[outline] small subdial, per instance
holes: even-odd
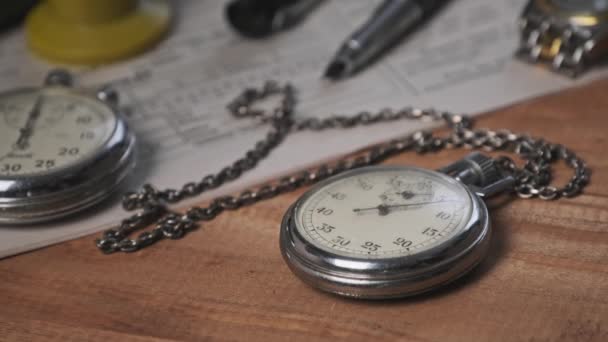
[[[403,178],[403,177],[396,176],[388,180],[389,188],[378,196],[383,204],[388,206],[392,205],[405,204],[413,202],[423,203],[432,201],[435,195],[432,182],[428,180],[422,180],[418,182],[412,182]],[[410,208],[415,208],[415,206],[411,206]]]

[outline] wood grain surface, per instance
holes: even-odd
[[[491,212],[494,231],[490,255],[474,273],[439,291],[411,299],[374,302],[343,299],[319,292],[305,285],[293,275],[281,258],[278,246],[279,222],[284,212],[303,190],[278,197],[235,212],[225,214],[179,241],[163,241],[152,248],[133,254],[103,255],[94,248],[92,236],[0,261],[0,341],[58,340],[87,341],[157,340],[330,341],[608,341],[608,81],[598,81],[590,85],[526,102],[483,116],[476,127],[506,128],[563,143],[584,157],[593,171],[592,182],[582,196],[550,202],[516,199],[492,204]],[[423,157],[408,153],[389,160],[390,164],[411,164],[435,168],[462,156],[467,152],[454,150]],[[561,168],[559,178],[567,177],[566,168]]]

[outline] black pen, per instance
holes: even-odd
[[[253,38],[266,38],[278,32],[292,28],[303,20],[325,0],[233,0],[228,3],[225,10],[226,18],[231,25],[237,32],[246,37]]]
[[[441,5],[448,1],[444,0],[385,0],[374,12],[364,25],[357,30],[345,41],[332,60],[326,70],[324,76],[334,80],[347,77],[365,67],[387,50],[394,45],[410,31],[420,24]]]

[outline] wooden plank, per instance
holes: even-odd
[[[550,202],[515,199],[492,204],[494,234],[490,256],[475,272],[443,290],[411,299],[376,302],[349,300],[318,292],[296,279],[282,260],[278,248],[278,226],[283,213],[304,189],[231,213],[224,214],[179,241],[163,241],[152,248],[133,254],[102,255],[93,247],[92,236],[0,261],[0,340],[188,340],[309,341],[313,340],[492,341],[608,341],[608,138],[606,132],[608,128],[608,81],[599,81],[587,86],[512,106],[480,119],[477,126],[525,132],[567,145],[586,159],[593,171],[592,183],[584,194],[576,198]],[[386,162],[393,164],[406,163],[435,168],[463,156],[467,151],[441,151],[431,157],[407,153]],[[565,180],[567,169],[561,168],[558,177]]]

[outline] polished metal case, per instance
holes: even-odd
[[[134,152],[135,148],[135,138],[117,108],[117,101],[116,94],[108,89],[102,89],[96,94],[96,98],[91,93],[66,87],[64,91],[81,96],[91,97],[105,106],[109,107],[116,116],[116,123],[112,135],[94,155],[80,161],[75,165],[56,169],[42,175],[12,176],[0,176],[0,224],[29,224],[52,220],[66,216],[89,207],[101,201],[113,193],[135,164]],[[15,90],[10,92],[31,91],[31,88]]]
[[[522,13],[519,23],[521,38],[517,56],[526,61],[534,63],[541,62],[549,66],[556,71],[574,77],[579,75],[608,53],[608,10],[602,11],[593,11],[581,9],[573,9],[565,8],[552,0],[530,0]]]
[[[352,297],[376,299],[411,296],[427,291],[455,280],[472,269],[480,262],[487,252],[491,229],[486,204],[463,183],[443,173],[412,167],[374,166],[354,170],[323,181],[304,194],[286,213],[281,224],[280,239],[280,249],[285,260],[293,272],[309,285],[331,293]],[[361,174],[378,168],[389,168],[397,170],[416,169],[433,173],[437,176],[464,188],[471,201],[472,211],[464,229],[450,240],[424,252],[411,256],[377,259],[352,258],[335,254],[320,249],[309,242],[296,229],[295,215],[299,207],[315,193],[336,180]]]

